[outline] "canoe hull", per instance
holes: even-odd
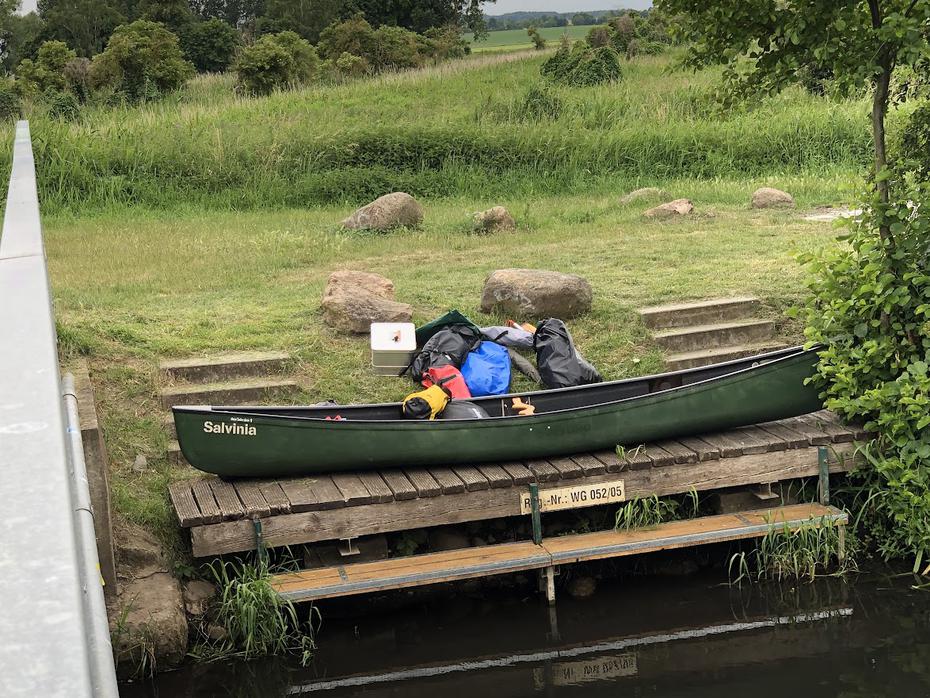
[[[174,407],[178,437],[185,458],[197,469],[227,477],[280,477],[365,469],[502,462],[611,449],[618,445],[633,446],[652,441],[716,431],[813,412],[822,407],[816,389],[804,383],[816,367],[816,353],[810,350],[713,379],[607,404],[555,411],[526,417],[501,417],[476,420],[394,421],[329,421],[251,412],[236,412],[234,407],[219,411],[198,407]]]

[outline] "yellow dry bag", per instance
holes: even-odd
[[[403,402],[403,417],[409,419],[427,419],[432,420],[442,413],[451,397],[438,385],[433,385],[428,388],[408,395]]]

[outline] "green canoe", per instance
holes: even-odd
[[[173,408],[179,444],[186,460],[197,469],[227,477],[278,477],[362,469],[512,461],[636,445],[650,441],[711,432],[798,415],[822,409],[817,390],[804,382],[815,371],[817,349],[793,348],[733,361],[666,374],[562,389],[471,399],[489,414],[488,418],[421,421],[401,419],[401,404],[295,407],[235,407],[179,406]],[[513,408],[514,397],[535,407],[535,415],[522,416]]]

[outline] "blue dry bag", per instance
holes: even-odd
[[[468,354],[461,368],[461,373],[473,397],[483,396],[505,394],[509,391],[511,372],[510,358],[507,348],[490,341],[481,341],[477,349]]]

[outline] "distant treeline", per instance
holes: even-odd
[[[495,16],[484,16],[484,25],[488,31],[523,29],[533,26],[540,28],[546,27],[589,26],[604,23],[615,17],[631,13],[645,14],[649,11],[638,12],[634,10],[602,10],[598,11],[554,13],[538,12],[516,12]]]

